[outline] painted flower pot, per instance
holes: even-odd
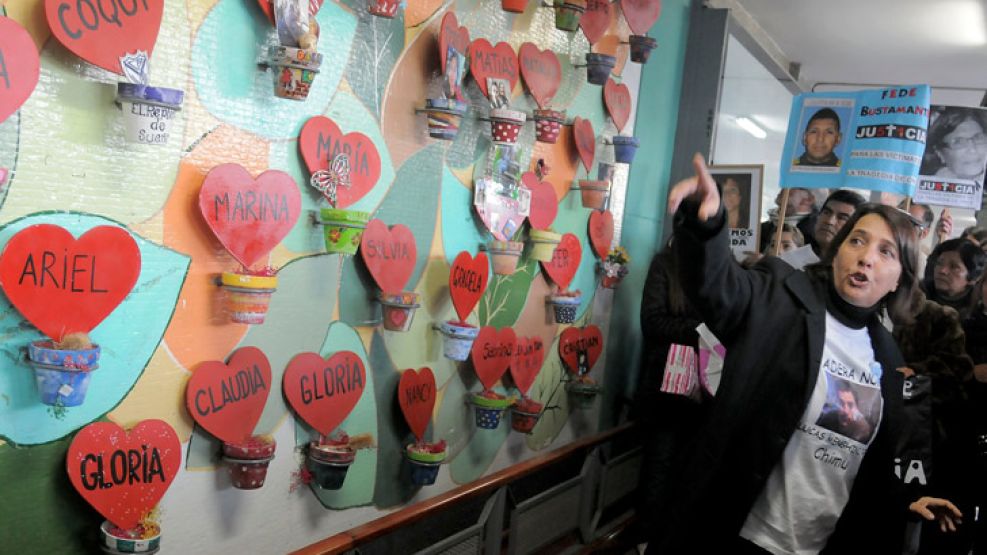
[[[426,99],[427,126],[430,137],[445,140],[454,140],[458,134],[461,120],[468,108],[469,103],[454,99],[438,98]]]
[[[586,53],[587,71],[587,79],[590,84],[602,85],[606,84],[610,74],[616,63],[616,58],[607,54],[595,53]]]
[[[400,3],[399,0],[367,0],[368,12],[372,15],[385,18],[393,18],[396,14]]]
[[[408,445],[405,452],[407,460],[411,469],[411,479],[413,484],[421,486],[434,484],[442,462],[446,456],[446,452],[435,453],[425,452],[413,449],[414,445]]]
[[[526,117],[525,112],[507,109],[492,109],[490,114],[492,143],[499,144],[512,145],[516,143]]]
[[[93,371],[97,369],[99,365],[94,365],[86,369],[72,368],[60,366],[48,366],[36,363],[32,363],[35,375],[36,383],[42,403],[52,406],[74,407],[80,405],[84,402]]]
[[[536,141],[546,143],[555,144],[559,138],[563,124],[565,120],[565,112],[548,109],[536,109],[533,113],[536,131]]]
[[[569,32],[573,32],[578,29],[581,16],[586,9],[586,0],[555,0],[554,4],[555,10],[555,25],[557,29]]]
[[[503,413],[513,402],[512,398],[492,399],[484,396],[481,394],[477,393],[470,395],[470,401],[473,405],[475,410],[475,418],[476,426],[481,429],[496,429],[499,425]]]
[[[83,369],[95,366],[98,362],[100,355],[100,348],[97,344],[87,349],[57,349],[53,341],[49,340],[41,340],[30,343],[28,350],[28,357],[31,362],[47,366],[62,367],[73,369]]]
[[[331,208],[322,208],[320,212],[320,220],[324,227],[325,244],[328,253],[354,255],[358,248],[364,231],[370,218],[370,213],[366,212]]]
[[[542,411],[543,405],[525,397],[511,409],[511,423],[512,429],[521,433],[530,434],[540,418]]]
[[[566,389],[569,394],[570,401],[575,408],[585,409],[591,407],[596,397],[602,389],[599,385],[591,381],[576,380],[567,383]]]
[[[523,242],[507,241],[491,241],[488,247],[488,252],[491,256],[494,275],[512,275],[515,271],[524,246]]]
[[[611,289],[616,289],[619,285],[622,279],[621,277],[615,276],[603,275],[601,284],[604,288]]]
[[[643,64],[647,62],[651,52],[657,45],[656,39],[646,35],[630,35],[629,39],[630,49],[630,57],[633,62]]]
[[[639,139],[632,136],[627,136],[617,135],[612,137],[614,152],[614,156],[617,163],[629,164],[632,162],[640,143]]]
[[[502,8],[505,11],[515,13],[523,13],[528,3],[528,0],[501,0]]]
[[[583,207],[599,210],[605,210],[609,197],[611,184],[609,181],[587,180],[580,180],[579,185]]]
[[[146,531],[143,525],[130,530],[122,530],[106,520],[100,525],[100,540],[102,545],[113,552],[126,553],[146,553],[157,551],[160,546],[160,528]]]
[[[264,485],[269,464],[274,457],[276,442],[271,438],[261,438],[254,437],[242,444],[223,443],[223,459],[229,466],[231,471],[232,485],[238,489],[258,489]]]
[[[562,238],[562,234],[546,230],[539,230],[531,229],[529,239],[531,246],[530,254],[531,258],[538,261],[549,262],[552,260],[555,250]]]
[[[452,360],[461,361],[465,361],[469,356],[472,345],[479,332],[479,328],[468,324],[464,322],[456,322],[448,321],[443,323],[438,327],[443,336],[443,348],[444,356]]]
[[[156,145],[164,145],[168,143],[172,122],[183,103],[184,95],[183,90],[127,83],[118,83],[116,100],[122,108],[126,139],[133,143]]]
[[[349,467],[355,459],[356,451],[346,446],[339,446],[313,443],[309,444],[307,466],[313,477],[313,481],[321,488],[327,490],[337,490],[342,487]]]
[[[572,323],[575,319],[577,310],[581,302],[581,296],[550,295],[547,299],[553,310],[553,314],[555,323],[562,324]]]
[[[405,332],[410,329],[416,309],[420,306],[420,299],[418,294],[413,292],[403,292],[398,294],[381,294],[378,299],[382,306],[382,317],[384,329],[391,331],[401,332]]]
[[[229,272],[224,272],[221,277],[221,282],[226,295],[227,306],[232,321],[237,323],[252,324],[262,324],[268,310],[271,298],[277,287],[277,276],[259,276]]]
[[[274,70],[274,92],[276,97],[294,100],[304,101],[308,96],[322,61],[322,55],[316,51],[284,46],[270,46],[269,51],[269,64]]]

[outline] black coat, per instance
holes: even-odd
[[[801,419],[817,379],[824,345],[827,285],[771,256],[749,271],[739,267],[729,252],[722,211],[710,226],[695,222],[695,206],[685,205],[676,217],[676,252],[680,257],[681,280],[689,297],[726,348],[727,355],[719,388],[707,423],[694,442],[673,502],[677,509],[669,534],[652,540],[648,553],[727,553]],[[876,358],[883,366],[881,387],[884,400],[881,426],[862,462],[848,502],[825,551],[836,553],[899,553],[908,501],[894,475],[893,451],[902,407],[902,375],[894,370],[904,363],[892,338],[875,318],[868,328]]]

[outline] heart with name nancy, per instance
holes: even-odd
[[[522,184],[531,191],[531,199],[528,220],[532,228],[539,230],[547,230],[553,223],[557,215],[559,204],[559,200],[552,184],[547,181],[540,181],[534,172],[527,172],[522,175]]]
[[[590,215],[588,223],[590,242],[592,248],[594,252],[601,260],[605,259],[609,251],[614,235],[614,225],[612,213],[608,211],[594,210]]]
[[[487,287],[489,276],[489,266],[487,254],[481,251],[474,257],[467,251],[461,251],[454,260],[450,271],[449,282],[450,295],[456,312],[460,322],[464,322],[483,295]]]
[[[631,99],[630,90],[627,85],[618,83],[612,79],[608,79],[604,87],[604,98],[606,107],[616,127],[618,132],[622,131],[629,120],[631,109]]]
[[[449,10],[443,17],[440,25],[439,42],[439,54],[442,73],[444,74],[446,70],[447,57],[448,49],[450,46],[459,53],[465,55],[470,45],[470,37],[468,29],[464,26],[460,26],[454,12]]]
[[[72,2],[65,0],[45,0],[45,9],[47,21],[52,33],[67,49],[86,61],[116,74],[125,74],[120,62],[122,57],[142,51],[150,58],[157,38],[163,14],[164,0],[79,0]]]
[[[661,9],[661,0],[620,0],[620,5],[628,25],[633,33],[639,35],[645,35],[648,31],[660,17]]]
[[[325,359],[316,353],[309,352],[301,353],[292,358],[285,370],[282,384],[284,396],[292,408],[301,419],[322,435],[327,436],[345,420],[358,402],[365,388],[366,380],[366,372],[362,359],[353,351],[340,351]]]
[[[76,239],[67,229],[51,224],[36,224],[23,229],[10,238],[0,255],[0,283],[6,296],[28,321],[53,340],[60,341],[66,334],[81,332],[88,333],[103,321],[130,293],[141,272],[141,254],[135,239],[123,228],[112,226],[95,226]]]
[[[301,197],[296,183],[290,175],[280,170],[267,170],[254,179],[246,169],[236,163],[227,163],[215,167],[207,174],[199,194],[199,208],[207,224],[226,249],[246,268],[265,257],[291,230],[297,221],[301,211]]]
[[[518,58],[511,46],[507,43],[501,41],[494,46],[484,38],[473,40],[469,48],[470,61],[469,68],[481,91],[489,99],[487,78],[503,79],[509,82],[511,92],[516,85],[519,77]]]
[[[38,82],[40,71],[40,58],[36,47],[29,33],[14,20],[0,15],[0,123],[4,122],[8,117],[17,111],[32,94]],[[0,185],[5,180],[0,176]],[[5,173],[0,169],[0,174]]]
[[[324,116],[315,116],[306,121],[301,130],[298,141],[300,153],[310,173],[329,169],[331,164],[341,153],[348,160],[348,184],[336,188],[336,208],[346,208],[365,196],[377,183],[381,174],[381,158],[372,140],[361,132],[343,133],[334,121]]]
[[[471,357],[475,371],[486,391],[493,388],[510,366],[513,358],[516,344],[516,336],[513,328],[507,327],[498,330],[491,326],[484,326],[480,330],[471,348]]]
[[[610,0],[587,0],[586,4],[586,8],[580,18],[580,26],[588,41],[591,45],[597,43],[605,34],[610,25],[613,13]]]
[[[215,437],[227,443],[236,444],[245,443],[253,434],[254,430],[262,415],[271,387],[272,376],[270,364],[264,353],[256,347],[248,346],[236,350],[226,363],[219,361],[209,361],[198,364],[186,386],[186,405],[189,413],[200,426]]]
[[[522,395],[527,396],[528,392],[533,384],[543,364],[545,352],[544,344],[541,338],[537,336],[517,338],[516,345],[510,368],[510,374],[515,384]]]
[[[595,132],[590,121],[577,116],[573,121],[573,127],[574,141],[578,155],[586,171],[590,171],[595,155],[596,139]]]
[[[559,88],[562,75],[561,65],[554,51],[549,49],[541,50],[534,44],[530,42],[526,42],[521,45],[518,54],[520,65],[520,72],[529,91],[539,107],[544,109],[550,104]]]
[[[588,325],[582,328],[570,327],[561,333],[558,345],[559,354],[564,365],[570,374],[582,375],[589,372],[602,353],[603,347],[602,333],[596,325]]]
[[[403,371],[398,385],[399,406],[412,432],[420,443],[423,439],[431,418],[436,399],[436,385],[434,376],[430,368],[424,367],[418,370],[408,369]]]
[[[389,228],[384,222],[378,219],[371,219],[361,237],[360,253],[368,270],[382,292],[386,294],[396,294],[402,292],[414,270],[417,254],[415,239],[410,229],[402,224],[397,224]]]
[[[69,447],[66,459],[66,470],[71,483],[84,499],[111,523],[125,530],[135,527],[158,503],[172,483],[181,466],[181,443],[174,429],[163,420],[143,420],[128,431],[113,423],[97,422],[87,425],[78,432]]]
[[[582,248],[579,240],[573,233],[565,233],[555,250],[550,261],[542,261],[541,266],[550,279],[557,285],[561,291],[566,291],[577,271],[581,260]]]

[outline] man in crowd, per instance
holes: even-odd
[[[824,203],[817,219],[813,235],[815,240],[813,250],[817,256],[821,258],[831,241],[850,218],[858,206],[866,201],[860,194],[848,190],[838,189],[829,195]]]

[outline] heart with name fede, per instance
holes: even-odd
[[[562,73],[561,65],[554,51],[549,49],[541,50],[534,44],[530,42],[526,42],[521,45],[518,54],[521,75],[531,94],[540,108],[546,108],[551,102],[558,90],[560,85]]]
[[[220,361],[208,361],[198,364],[186,386],[186,406],[190,415],[205,430],[222,441],[232,444],[243,444],[251,437],[262,414],[271,389],[272,374],[269,360],[259,348],[247,345],[235,351],[229,358],[227,364]]]
[[[610,0],[587,0],[586,4],[586,8],[580,18],[580,26],[587,39],[590,44],[596,44],[605,34],[610,25],[613,13]]]
[[[444,75],[446,68],[448,48],[451,46],[459,53],[465,55],[470,45],[470,39],[469,30],[464,26],[459,26],[455,13],[450,11],[443,16],[440,27],[439,40],[439,53],[441,69]]]
[[[467,251],[461,251],[454,260],[450,270],[449,283],[450,294],[456,312],[460,322],[464,322],[485,292],[488,283],[489,273],[489,266],[487,254],[481,251],[474,257]]]
[[[558,211],[559,203],[554,187],[550,182],[540,181],[534,172],[527,172],[522,175],[522,184],[531,191],[531,196],[528,219],[532,228],[539,230],[546,230],[551,226],[555,219]]]
[[[284,395],[288,403],[300,418],[323,436],[327,436],[344,421],[359,401],[366,384],[366,371],[361,358],[353,351],[340,351],[325,359],[316,353],[308,352],[301,353],[292,358],[285,370],[282,385]]]
[[[475,371],[485,389],[490,391],[508,369],[513,359],[516,342],[516,336],[513,328],[507,327],[498,330],[491,326],[484,326],[480,330],[471,348],[471,357]]]
[[[590,243],[593,250],[600,259],[605,259],[609,251],[614,235],[614,225],[612,213],[608,211],[594,210],[590,215],[588,223]]]
[[[503,79],[509,82],[510,90],[507,94],[511,94],[517,83],[519,77],[518,58],[511,46],[507,43],[499,42],[495,47],[483,37],[472,41],[469,48],[470,62],[470,71],[484,95],[490,97],[487,85],[487,78]]]
[[[510,368],[510,374],[519,391],[526,396],[541,369],[544,359],[545,351],[544,344],[541,338],[537,336],[517,338],[515,351]]]
[[[624,84],[619,84],[612,79],[608,79],[604,87],[604,97],[606,107],[619,133],[621,132],[629,120],[631,109],[631,99],[630,90],[628,86]]]
[[[549,277],[562,291],[566,290],[577,272],[581,260],[582,248],[579,240],[573,233],[565,233],[555,251],[551,260],[541,262],[542,267]]]
[[[38,82],[40,71],[40,60],[37,49],[29,33],[14,20],[0,15],[0,123],[4,122],[8,117],[17,111],[32,94]],[[4,181],[0,175],[0,185]]]
[[[398,387],[399,405],[404,416],[417,440],[422,442],[432,415],[436,399],[436,385],[434,376],[430,368],[424,367],[418,370],[408,369],[402,372]]]
[[[570,327],[563,331],[559,340],[559,354],[564,365],[570,374],[585,374],[591,369],[601,355],[603,348],[603,340],[601,330],[595,325],[588,325],[582,328]],[[580,369],[580,358],[584,358],[584,367]]]
[[[594,130],[590,121],[577,116],[573,121],[573,128],[574,140],[578,155],[585,169],[589,172],[595,156],[596,138]]]
[[[621,7],[628,25],[633,33],[639,35],[645,35],[659,18],[661,11],[661,0],[620,0]]]
[[[303,159],[310,173],[329,169],[332,162],[341,154],[345,156],[348,162],[349,174],[349,185],[336,188],[336,208],[346,208],[365,196],[377,183],[381,174],[381,158],[372,140],[361,132],[343,133],[334,121],[324,116],[314,116],[304,123],[299,136],[299,148]]]
[[[371,219],[361,237],[360,253],[368,270],[382,292],[386,294],[396,294],[402,292],[414,270],[417,255],[415,239],[410,229],[403,224],[397,224],[389,228],[384,222],[378,219]]]

